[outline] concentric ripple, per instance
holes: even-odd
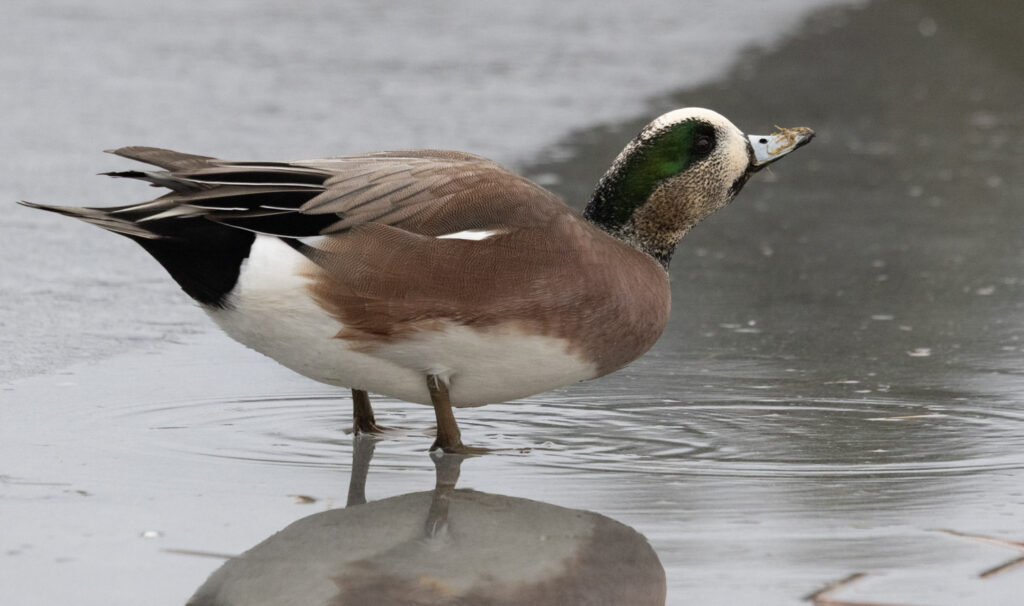
[[[595,412],[593,403],[567,397],[538,406],[549,428],[563,432],[554,442],[560,446],[543,464],[645,473],[756,476],[861,476],[949,474],[1024,468],[1024,412],[869,399],[708,401],[697,403],[656,402]],[[572,422],[585,417],[587,424]]]
[[[216,399],[200,399],[176,403],[167,403],[151,408],[141,406],[116,413],[121,422],[142,423],[151,434],[148,446],[170,450],[183,455],[225,458],[279,465],[298,465],[312,467],[348,465],[343,453],[350,439],[350,410],[346,392],[328,393],[283,394]]]
[[[482,444],[512,452],[528,451],[533,464],[547,467],[648,473],[742,476],[863,476],[960,474],[1024,468],[1024,413],[996,402],[974,401],[915,402],[875,397],[788,400],[758,393],[687,402],[633,394],[594,395],[595,388],[578,388],[567,394],[549,394],[517,402],[456,411],[467,443]],[[112,412],[123,422],[142,424],[151,435],[148,445],[191,456],[221,457],[277,465],[347,467],[350,440],[350,404],[347,392],[326,392],[199,400],[138,407]],[[380,453],[391,452],[393,465],[408,455],[421,456],[432,440],[434,422],[431,408],[380,398],[374,400],[381,424],[400,428],[387,433]],[[377,457],[387,467],[389,457]]]

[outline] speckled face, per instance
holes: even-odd
[[[692,176],[685,181],[700,185],[705,195],[715,199],[722,185],[727,185],[732,194],[717,207],[709,199],[709,214],[732,199],[745,181],[751,171],[751,154],[749,140],[739,129],[723,116],[714,111],[702,108],[683,108],[665,114],[656,119],[641,132],[639,140],[650,145],[659,145],[661,141],[674,138],[689,139],[691,151],[689,164],[675,176],[681,176],[689,172]]]
[[[665,114],[649,124],[628,144],[599,185],[584,216],[620,239],[653,256],[667,266],[678,240],[698,222],[733,199],[752,172],[749,140],[729,121],[715,112],[700,108],[685,108]]]
[[[746,136],[728,120],[716,112],[701,108],[684,108],[664,114],[649,124],[627,145],[601,180],[584,214],[585,218],[620,240],[650,255],[667,267],[677,243],[687,231],[702,220],[734,199],[753,172],[809,142],[815,133],[807,128],[783,129],[776,134],[764,136]]]

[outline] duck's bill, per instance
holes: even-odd
[[[806,127],[785,128],[777,127],[778,131],[770,135],[747,135],[752,148],[751,171],[756,171],[810,142],[814,135],[814,131]]]

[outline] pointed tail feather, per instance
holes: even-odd
[[[115,149],[104,150],[109,153],[149,164],[171,171],[189,170],[207,167],[218,160],[212,157],[183,153],[165,149],[143,146],[129,146]]]
[[[190,180],[177,177],[165,171],[147,171],[132,170],[128,171],[103,172],[99,175],[121,178],[125,178],[141,180],[148,182],[153,186],[158,187],[164,187],[176,192],[192,192],[202,189],[202,186]]]
[[[107,230],[133,238],[138,238],[151,240],[163,238],[163,236],[147,229],[128,219],[115,216],[111,213],[118,208],[102,209],[38,204],[26,201],[19,201],[19,204],[27,207],[39,209],[79,219]]]

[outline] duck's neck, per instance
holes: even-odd
[[[650,174],[638,169],[637,154],[631,154],[628,147],[599,182],[591,199],[584,212],[585,219],[622,242],[652,257],[667,270],[678,242],[693,224],[688,218],[682,215],[682,207],[674,201],[672,194],[675,189],[672,179],[662,180],[653,178]]]

